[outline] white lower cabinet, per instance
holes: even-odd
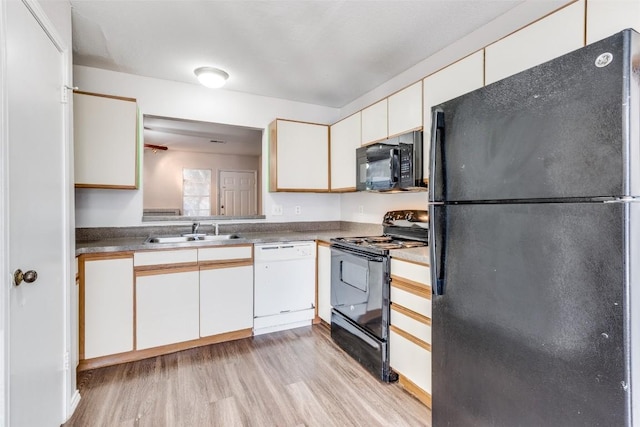
[[[136,349],[139,350],[191,340],[199,338],[199,272],[195,267],[192,271],[176,268],[175,272],[155,270],[137,273],[136,278]]]
[[[133,310],[133,298],[134,294],[133,279],[133,261],[132,254],[121,255],[115,254],[101,258],[82,257],[80,264],[81,293],[83,302],[79,320],[81,338],[80,359],[88,359],[130,351],[134,350]]]
[[[391,258],[391,287],[390,296],[391,300],[389,346],[391,368],[399,374],[399,382],[408,391],[413,394],[427,406],[431,407],[431,301],[430,270],[427,264],[412,262]]]
[[[430,394],[431,392],[431,352],[422,346],[417,344],[407,335],[392,329],[390,332],[390,346],[391,350],[390,354],[391,358],[390,363],[393,369],[408,379],[419,388]]]
[[[331,303],[330,299],[331,285],[331,252],[328,244],[318,243],[317,250],[317,310],[319,318],[330,324],[331,322]]]
[[[200,268],[200,337],[203,337],[253,328],[253,266],[246,265],[244,266],[219,268],[215,267]]]

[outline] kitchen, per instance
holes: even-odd
[[[275,117],[319,123],[331,124],[380,100],[452,63],[486,46],[492,45],[480,55],[480,82],[468,84],[478,87],[520,70],[505,70],[504,62],[491,71],[491,52],[511,58],[512,50],[527,51],[528,58],[540,62],[563,52],[549,53],[550,46],[557,47],[568,27],[555,21],[566,13],[578,11],[583,17],[570,22],[579,26],[579,44],[566,50],[581,46],[584,41],[585,2],[573,3],[541,21],[536,20],[559,6],[531,18],[535,13],[529,10],[529,17],[503,24],[502,34],[475,34],[475,50],[465,46],[457,48],[463,52],[443,51],[439,57],[381,86],[367,95],[340,109],[296,103],[274,102],[271,108],[261,101],[258,106],[255,102],[264,100],[222,91],[218,92],[214,101],[204,90],[194,85],[188,85],[80,66],[74,68],[73,85],[92,92],[109,93],[136,98],[145,112],[167,117],[186,117],[190,119],[211,121],[212,117],[203,111],[214,111],[215,121],[265,129]],[[294,221],[344,221],[379,225],[384,212],[394,209],[424,208],[425,194],[380,195],[356,193],[352,194],[317,194],[265,193],[264,209],[269,221],[277,222]],[[75,226],[79,228],[104,227],[133,227],[141,225],[142,202],[140,193],[112,190],[87,190],[76,198]],[[637,26],[636,22],[603,20],[593,9],[598,7],[599,2],[591,1],[586,4],[587,29],[587,40],[592,36],[596,40],[629,26]],[[430,92],[425,89],[425,105],[435,104],[457,94],[446,93],[431,102],[427,99],[429,93],[434,94],[440,89],[445,90],[446,85],[436,80],[445,74],[434,74],[434,78],[424,81],[425,87],[432,84]],[[533,33],[522,32],[506,38],[502,44],[493,42],[532,21],[538,22],[529,28]],[[274,205],[283,206],[284,214],[279,218],[269,215]],[[457,63],[459,67],[470,65],[475,58],[472,54],[467,61]],[[517,44],[520,34],[524,36],[527,49]],[[292,207],[302,206],[302,216],[296,216]],[[267,136],[263,135],[263,152],[267,152]],[[470,72],[462,70],[465,82],[469,82]],[[425,109],[424,127],[426,131],[429,120]],[[169,96],[173,102],[169,105],[164,101]],[[534,58],[534,52],[540,52],[540,58]],[[635,15],[622,12],[629,19]],[[459,88],[464,92],[474,88]],[[527,63],[521,69],[535,64]],[[603,33],[596,33],[599,27]]]

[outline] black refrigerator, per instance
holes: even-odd
[[[432,354],[432,426],[623,426],[640,425],[640,381],[640,314],[640,34],[628,30],[433,108],[429,202],[431,223],[430,249],[433,295]]]

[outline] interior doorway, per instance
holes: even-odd
[[[257,215],[257,171],[225,170],[219,170],[218,188],[219,202],[218,214],[226,216],[242,216]]]

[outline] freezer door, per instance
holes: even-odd
[[[584,198],[623,196],[637,190],[639,180],[638,105],[639,68],[631,68],[632,56],[638,57],[638,34],[629,30],[440,105],[433,108],[442,114],[432,121],[434,125],[430,171],[431,201],[475,201]]]
[[[434,206],[435,215],[446,220],[446,240],[436,231],[436,243],[444,254],[431,261],[443,279],[443,294],[433,298],[432,350],[433,364],[433,426],[630,426],[630,379],[626,361],[629,354],[628,289],[625,235],[626,204],[584,203]]]

